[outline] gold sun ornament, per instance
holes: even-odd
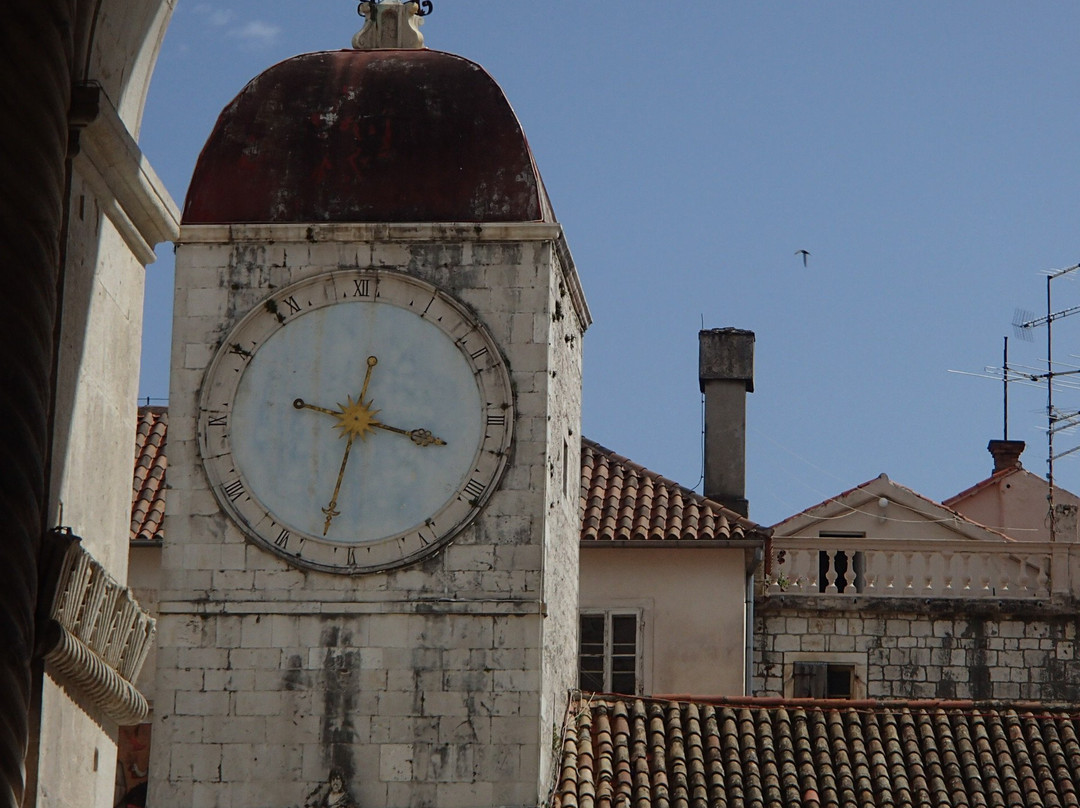
[[[342,431],[339,437],[348,436],[352,439],[358,437],[362,440],[366,440],[368,434],[373,432],[377,424],[375,416],[381,411],[372,407],[373,400],[365,402],[361,399],[353,400],[350,394],[345,404],[338,403],[339,412],[337,416],[338,420],[334,427]]]

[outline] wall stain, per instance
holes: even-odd
[[[352,752],[353,745],[357,742],[357,735],[353,721],[353,715],[357,714],[357,699],[360,693],[360,665],[359,650],[352,645],[352,632],[337,626],[325,626],[321,636],[321,646],[325,649],[319,680],[323,705],[320,733],[324,759],[329,769],[339,770],[347,781],[352,780],[356,773]]]

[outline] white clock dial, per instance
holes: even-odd
[[[293,562],[318,569],[347,572],[375,571],[411,562],[440,547],[472,519],[494,489],[505,465],[514,420],[509,379],[494,341],[463,306],[431,285],[398,273],[348,271],[318,276],[281,290],[247,315],[224,342],[209,371],[201,402],[200,441],[208,474],[220,503],[251,537]]]

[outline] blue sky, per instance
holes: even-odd
[[[595,321],[585,340],[585,435],[689,487],[701,478],[701,416],[696,364],[698,328],[732,326],[756,331],[756,391],[749,397],[748,490],[752,518],[768,525],[880,473],[940,500],[989,475],[986,442],[1002,436],[1001,384],[947,372],[997,366],[1016,308],[1045,313],[1045,271],[1078,263],[1080,72],[1074,57],[1080,4],[1059,2],[752,3],[627,0],[623,2],[436,0],[423,28],[427,45],[478,61],[500,83],[523,124],[575,259]],[[220,110],[255,74],[300,52],[344,48],[361,23],[350,0],[181,0],[161,52],[143,122],[141,146],[181,205],[195,159]],[[167,396],[172,247],[165,245],[149,272],[141,396]],[[1027,441],[1026,468],[1046,472],[1045,391],[1015,384],[1010,391],[1010,437]],[[1080,367],[1080,315],[1055,324],[1055,359]],[[1011,362],[1045,370],[1045,330],[1031,344],[1010,337]],[[1060,484],[1080,492],[1080,451],[1054,467]],[[1055,309],[1080,304],[1079,278],[1054,283]],[[1080,410],[1080,393],[1060,390],[1054,403]],[[1057,452],[1080,444],[1079,433],[1057,437]],[[806,269],[794,252],[811,252]]]

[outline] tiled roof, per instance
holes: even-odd
[[[550,804],[553,808],[837,808],[876,806],[903,808],[1076,808],[1080,803],[1080,706],[955,702],[814,702],[810,700],[721,700],[710,703],[655,701],[584,695],[572,703],[564,731],[562,755]]]
[[[593,542],[765,539],[765,529],[739,514],[685,488],[583,437],[581,491],[582,541]]]
[[[165,478],[167,463],[165,448],[168,415],[165,407],[140,407],[135,445],[135,462],[132,493],[132,506],[130,540],[162,540],[164,536],[163,520],[165,511]]]

